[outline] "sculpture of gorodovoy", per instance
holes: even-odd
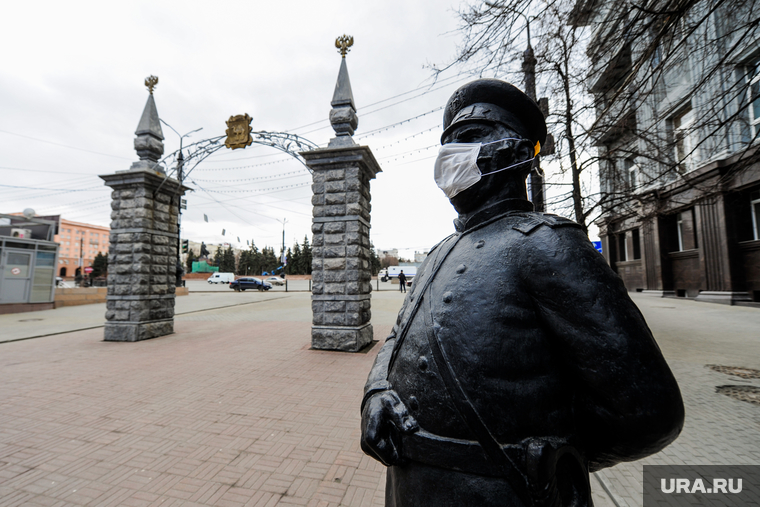
[[[419,268],[412,291],[406,297],[395,326],[380,351],[367,381],[362,407],[362,449],[387,466],[386,506],[591,506],[589,472],[656,453],[675,439],[683,426],[684,410],[679,388],[642,315],[627,294],[623,284],[576,223],[555,215],[536,213],[526,197],[525,179],[546,133],[544,118],[535,103],[515,87],[497,79],[480,79],[457,89],[445,108],[441,151],[435,165],[435,179],[458,213],[456,232],[437,245]]]

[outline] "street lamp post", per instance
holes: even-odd
[[[522,69],[524,74],[525,88],[525,93],[538,104],[539,103],[536,93],[535,67],[537,62],[530,41],[530,21],[526,15],[518,11],[513,11],[517,14],[523,17],[526,23],[527,43],[527,47],[523,54]],[[531,194],[531,199],[537,212],[545,212],[544,180],[544,176],[540,166],[540,155],[537,154],[533,162],[529,178]]]
[[[281,259],[281,266],[282,264],[283,268],[286,262],[285,243],[285,225],[287,221],[286,217],[282,220],[276,219],[278,222],[282,223],[283,227],[282,242]],[[284,267],[283,269],[283,275],[284,273]]]
[[[180,201],[178,208],[177,223],[177,261],[178,263],[176,271],[176,279],[175,286],[178,287],[182,285],[182,275],[184,270],[182,264],[181,233],[182,198]],[[180,150],[177,159],[177,177],[181,188],[183,181],[183,172],[184,158],[181,147],[182,145],[182,138],[180,138]]]
[[[183,147],[183,139],[190,136],[191,134],[202,130],[202,127],[181,135],[170,125],[162,119],[159,120],[178,135],[180,139],[180,145],[177,157],[177,179],[181,189],[184,177],[183,168],[184,164]],[[176,281],[176,285],[177,287],[181,286],[183,269],[182,262],[181,237],[181,217],[183,206],[182,199],[181,199],[178,207],[177,226],[177,258]]]

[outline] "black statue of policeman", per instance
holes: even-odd
[[[387,466],[386,506],[590,506],[589,472],[656,453],[675,439],[683,426],[684,410],[679,388],[639,310],[630,299],[620,278],[613,272],[576,223],[553,215],[536,213],[526,197],[525,179],[547,129],[538,106],[514,86],[495,79],[480,79],[457,89],[445,108],[441,151],[435,164],[435,179],[459,214],[455,233],[436,246],[419,268],[412,291],[407,296],[394,328],[379,353],[367,381],[362,407],[362,449]]]

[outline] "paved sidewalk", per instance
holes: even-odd
[[[666,299],[634,294],[633,299],[642,311],[679,383],[686,408],[685,429],[674,443],[659,453],[639,461],[620,465],[602,471],[592,478],[592,487],[602,485],[612,494],[613,504],[621,507],[642,505],[642,476],[644,464],[661,465],[760,464],[760,405],[736,400],[716,392],[716,387],[727,385],[754,386],[760,388],[760,379],[746,379],[714,371],[705,366],[714,365],[760,369],[760,309],[728,306],[677,299]]]
[[[100,328],[0,344],[0,506],[31,505],[146,506],[150,505],[287,506],[383,506],[384,468],[359,450],[359,405],[363,384],[379,346],[363,355],[310,351],[310,301],[308,293],[245,294],[199,294],[178,298],[176,334],[139,343],[105,343]],[[686,428],[676,443],[644,463],[760,464],[760,407],[715,393],[716,385],[760,385],[760,380],[745,380],[707,369],[706,364],[760,368],[760,310],[665,299],[634,294],[680,383],[687,408]],[[82,326],[89,322],[102,325],[103,304],[0,317],[0,340],[11,332],[17,337],[30,337],[63,325]],[[641,505],[641,461],[605,470],[591,480],[597,506]],[[376,339],[382,340],[393,324],[402,296],[394,292],[373,293],[373,321]],[[16,322],[43,314],[44,321]]]
[[[105,323],[106,303],[65,307],[52,310],[0,315],[0,343],[102,327]],[[193,312],[204,311],[228,307],[239,306],[288,297],[288,294],[260,293],[256,291],[236,293],[229,290],[220,294],[194,293],[176,298],[175,312],[177,316]]]

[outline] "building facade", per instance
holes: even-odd
[[[760,40],[757,23],[744,23],[751,15],[752,2],[730,1],[719,3],[703,0],[682,11],[683,2],[669,1],[649,2],[647,10],[630,8],[629,4],[597,0],[578,0],[571,23],[591,28],[588,54],[592,63],[588,85],[595,98],[596,114],[592,136],[599,152],[600,209],[600,234],[606,259],[622,278],[628,289],[730,304],[760,300]]]
[[[396,259],[399,259],[399,252],[397,248],[392,248],[394,249],[378,250],[377,251],[377,255],[380,260],[381,260],[387,257],[392,257]]]
[[[61,219],[59,231],[55,236],[54,241],[59,244],[59,250],[57,270],[57,276],[64,277],[72,277],[79,273],[81,268],[91,266],[98,253],[105,255],[108,253],[110,238],[110,227],[77,222]]]

